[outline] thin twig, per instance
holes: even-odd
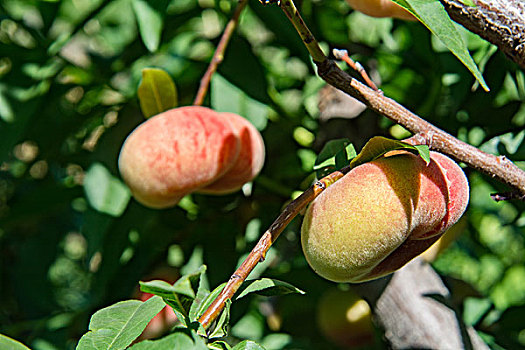
[[[318,64],[326,61],[327,58],[321,49],[315,38],[309,29],[304,22],[293,2],[294,1],[280,1],[278,3],[281,8],[292,23],[302,40],[314,62],[314,63]]]
[[[371,79],[362,65],[358,62],[352,60],[349,56],[347,50],[333,49],[334,58],[345,61],[353,70],[360,74],[363,79],[369,87],[376,91],[380,91],[373,81]]]
[[[210,325],[219,315],[224,308],[227,299],[231,299],[256,265],[264,260],[267,252],[273,243],[284,229],[292,220],[296,215],[329,186],[339,179],[351,169],[348,166],[340,170],[332,173],[318,181],[287,206],[260,239],[249,255],[232,275],[224,289],[198,320],[206,330]]]
[[[200,85],[194,101],[193,105],[199,106],[203,104],[204,99],[207,93],[210,82],[213,75],[216,71],[218,66],[223,60],[225,51],[231,37],[237,26],[240,15],[248,2],[247,0],[239,0],[239,1],[231,18],[225,28],[219,43],[215,51],[211,61],[207,69],[200,82]]]

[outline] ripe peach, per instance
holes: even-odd
[[[451,226],[460,218],[467,206],[469,195],[468,182],[460,167],[447,157],[435,152],[431,152],[431,160],[428,165],[420,158],[408,152],[400,151],[390,153],[378,159],[355,168],[317,197],[308,207],[302,226],[302,245],[305,256],[310,265],[318,274],[327,279],[338,282],[359,282],[377,278],[390,273],[401,267],[430,246]]]
[[[121,150],[119,158],[119,171],[135,198],[144,205],[155,208],[166,208],[174,205],[185,195],[211,183],[224,174],[232,167],[239,154],[240,143],[229,122],[210,109],[203,107],[190,106],[172,109],[151,118],[140,125],[128,136]]]
[[[234,113],[219,113],[221,117],[227,119],[240,141],[240,152],[235,163],[226,173],[206,187],[197,190],[201,193],[218,194],[224,194],[233,192],[239,189],[246,183],[252,180],[260,171],[264,163],[265,153],[264,143],[261,135],[255,127],[246,119]]]
[[[208,108],[197,106],[189,106],[169,110],[153,117],[141,124],[128,136],[121,150],[119,158],[119,171],[134,196],[140,203],[153,208],[165,208],[173,206],[185,195],[197,191],[204,193],[220,194],[233,192],[239,189],[245,183],[253,179],[261,169],[264,162],[264,144],[260,133],[246,119],[232,113],[218,113]]]
[[[336,288],[332,288],[325,292],[320,299],[317,308],[317,322],[321,332],[324,336],[343,349],[347,349],[353,347],[364,347],[371,348],[374,344],[374,327],[372,323],[371,310],[367,302],[355,293],[352,289],[345,291],[340,290]]]
[[[390,0],[346,0],[347,2],[353,9],[373,17],[390,17],[402,19],[407,20],[415,20],[415,17],[409,12],[402,7]]]

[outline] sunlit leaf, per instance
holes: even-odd
[[[240,299],[251,293],[255,293],[259,295],[268,296],[274,296],[290,294],[292,293],[305,294],[305,292],[290,284],[285,282],[273,279],[267,278],[260,278],[262,279],[251,281],[247,281],[247,287],[237,296],[236,300]]]
[[[231,300],[227,299],[225,302],[225,306],[221,313],[219,318],[216,324],[214,329],[209,336],[210,339],[219,338],[225,337],[228,333],[227,330],[228,330],[230,315]]]
[[[178,332],[156,340],[146,340],[138,343],[134,345],[129,348],[131,350],[177,350],[181,349],[188,350],[208,350],[204,342],[200,337],[193,333],[191,337],[188,333]]]
[[[131,196],[129,189],[117,178],[112,175],[101,163],[94,163],[87,172],[84,179],[84,188],[89,204],[97,210],[106,214],[116,217],[120,216],[126,208]]]
[[[465,42],[458,31],[454,23],[439,0],[392,0],[408,10],[449,48],[449,49],[467,68],[473,75],[483,88],[484,90],[489,91],[489,88],[485,81],[476,64],[470,55]]]
[[[161,297],[155,296],[143,302],[138,300],[130,300],[119,302],[113,305],[97,311],[91,318],[89,326],[89,332],[83,335],[76,348],[78,350],[111,350],[124,349],[130,345],[142,332],[151,319],[161,311],[166,306]]]
[[[384,137],[376,136],[369,140],[358,155],[349,163],[352,168],[357,167],[357,166],[374,160],[393,150],[407,150],[420,156],[428,163],[430,160],[430,155],[428,150],[428,146],[422,145],[415,146],[396,140],[389,139]]]
[[[140,281],[140,287],[142,292],[154,294],[163,298],[167,304],[171,306],[179,319],[189,327],[189,326],[192,321],[189,316],[191,307],[197,295],[198,287],[201,281],[201,279],[206,269],[207,268],[203,265],[196,272],[189,274],[183,276],[172,285],[164,281],[156,280],[145,282]]]
[[[233,347],[232,350],[265,350],[262,346],[253,341],[247,340],[246,340],[242,342]]]
[[[208,343],[208,348],[214,350],[230,350],[232,349],[230,345],[224,341],[220,340],[217,340],[212,343]]]
[[[147,49],[151,52],[156,51],[159,45],[164,22],[164,15],[170,0],[151,0],[147,1],[143,0],[133,0],[132,4],[135,15],[136,16],[140,34],[143,41]]]
[[[313,168],[316,172],[317,178],[321,178],[324,176],[349,164],[351,159],[353,159],[356,155],[355,149],[348,139],[345,138],[341,139],[329,140],[324,146],[317,158]]]
[[[223,283],[217,287],[211,292],[207,291],[207,293],[204,292],[199,292],[190,310],[190,318],[193,320],[197,320],[211,304],[223,290],[226,284],[227,283]],[[203,300],[200,300],[198,298],[200,293],[202,293]]]
[[[267,106],[250,97],[240,89],[235,86],[218,74],[215,74],[211,82],[211,104],[214,110],[221,112],[228,112],[235,113],[244,117],[248,120],[259,130],[263,130],[267,124],[268,112],[269,110]]]
[[[145,117],[148,118],[155,115],[177,106],[177,93],[175,85],[172,79],[168,73],[161,69],[155,68],[146,68],[142,70],[142,79],[138,89],[138,96],[142,112]]]

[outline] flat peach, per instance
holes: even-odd
[[[469,195],[468,183],[462,169],[446,156],[431,151],[431,161],[428,165],[419,157],[407,152],[403,152],[383,157],[355,168],[317,197],[308,207],[302,226],[302,245],[305,256],[310,265],[318,274],[327,279],[338,282],[359,282],[383,276],[396,270],[425,250],[440,237],[442,233],[456,222],[460,218],[467,206]]]
[[[128,136],[122,148],[119,158],[119,170],[124,180],[131,190],[133,195],[140,203],[153,208],[164,208],[174,206],[183,196],[208,185],[222,176],[234,165],[240,150],[240,141],[228,122],[217,113],[209,108],[193,106],[172,109],[151,118],[140,125]]]

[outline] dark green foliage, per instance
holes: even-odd
[[[131,349],[191,348],[238,349],[336,349],[319,331],[315,317],[317,301],[331,284],[319,278],[307,265],[300,248],[300,217],[289,225],[250,278],[258,281],[248,287],[266,296],[252,294],[234,301],[213,336],[229,335],[205,344],[195,323],[214,290],[225,282],[286,204],[315,180],[314,168],[318,154],[329,140],[345,138],[346,151],[333,159],[333,165],[339,167],[354,156],[348,142],[360,150],[367,140],[379,134],[396,140],[407,136],[405,130],[366,110],[354,119],[319,119],[318,94],[323,85],[293,27],[277,7],[250,1],[211,87],[204,105],[243,114],[262,132],[266,145],[267,159],[262,173],[242,191],[224,196],[189,195],[175,208],[159,211],[147,209],[130,197],[117,171],[118,154],[125,137],[144,120],[136,94],[145,67],[161,68],[174,79],[179,106],[191,104],[226,21],[232,14],[235,1],[182,0],[162,1],[123,0],[73,1],[2,0],[0,8],[0,332],[34,349],[74,349],[88,327],[92,314],[116,303],[139,297],[139,281],[164,280],[167,290],[182,276],[187,279],[173,298],[158,292],[168,304],[174,306],[187,327],[155,342],[136,343]],[[344,48],[365,66],[384,93],[455,136],[491,153],[504,155],[525,168],[525,73],[488,43],[459,28],[491,91],[487,93],[477,86],[471,73],[420,24],[370,18],[350,10],[343,0],[316,1],[306,0],[297,3],[316,38],[328,48]],[[488,194],[508,189],[488,177],[465,168],[471,183],[471,203],[466,215],[467,229],[433,265],[441,274],[459,279],[478,294],[451,285],[457,306],[494,348],[517,348],[525,346],[522,311],[525,304],[525,206],[520,202],[494,203]],[[206,275],[187,277],[205,263]],[[152,282],[143,284],[149,293],[159,286]],[[307,294],[282,295],[300,289]]]

